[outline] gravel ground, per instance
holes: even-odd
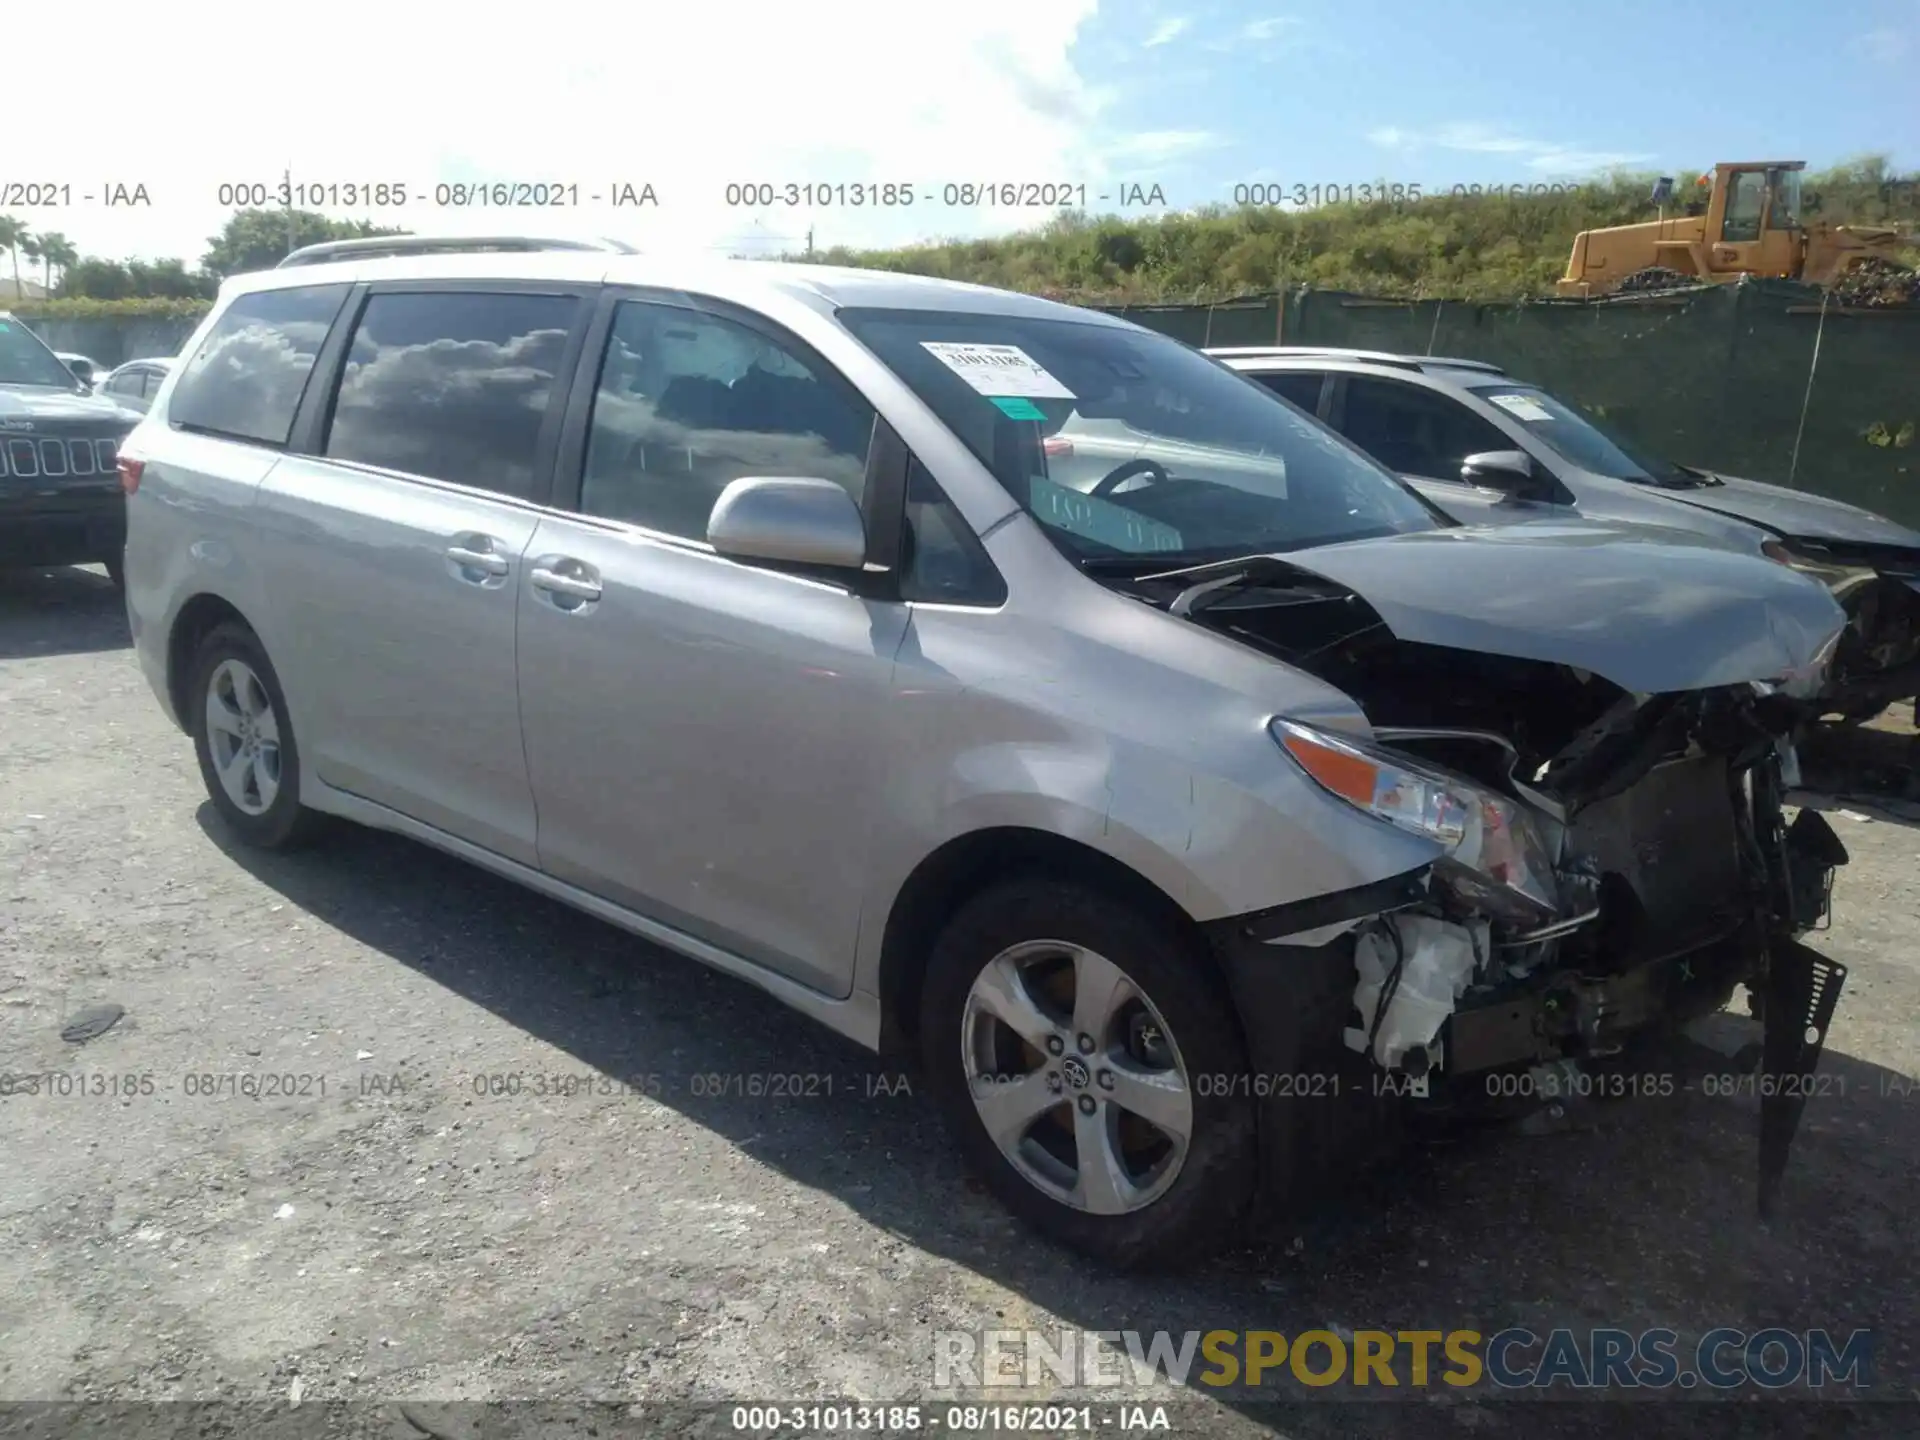
[[[1909,1434],[1917,1418],[1916,1265],[1906,1214],[1920,1153],[1915,823],[1851,799],[1826,805],[1853,853],[1822,948],[1851,969],[1823,1071],[1846,1087],[1810,1103],[1775,1223],[1754,1219],[1755,1103],[1681,1088],[1669,1099],[1606,1104],[1551,1137],[1485,1133],[1412,1152],[1335,1222],[1261,1242],[1180,1278],[1109,1278],[1028,1236],[966,1180],[913,1080],[738,984],[412,843],[350,828],[300,856],[263,858],[231,849],[206,803],[188,741],[165,722],[132,661],[118,597],[94,570],[0,575],[0,1070],[67,1072],[84,1092],[0,1098],[0,1400],[297,1400],[369,1435],[482,1434],[482,1411],[424,1403],[496,1400],[888,1400],[932,1395],[932,1335],[940,1329],[1429,1329],[1576,1326],[1874,1329],[1877,1406],[1823,1409],[1817,1429]],[[1364,1404],[1350,1388],[1279,1410],[1197,1388],[1166,1392],[1175,1434],[1403,1435],[1613,1433],[1627,1419],[1616,1406],[1544,1404],[1431,1389]],[[1755,1434],[1805,1433],[1807,1409],[1763,1401],[1711,1407]],[[81,1046],[59,1034],[74,1013],[102,1001],[126,1007],[116,1026]],[[197,1076],[291,1077],[292,1094],[191,1093]],[[1636,1431],[1703,1411],[1676,1397],[1631,1412]],[[802,1096],[755,1097],[751,1076],[810,1076]],[[13,1410],[15,1429],[57,1434],[64,1412]],[[205,1410],[190,1433],[280,1433],[240,1428]],[[92,1093],[109,1076],[135,1077],[133,1094]],[[693,1421],[654,1418],[656,1433],[692,1433]]]

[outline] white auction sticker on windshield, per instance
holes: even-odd
[[[1071,391],[1017,346],[1010,345],[945,342],[921,342],[924,347],[982,396],[1069,399],[1076,398]]]
[[[1490,401],[1522,420],[1528,422],[1551,422],[1554,418],[1551,412],[1532,397],[1523,394],[1489,395]]]

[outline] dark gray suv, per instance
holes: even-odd
[[[1747,545],[1826,583],[1851,621],[1832,669],[1825,702],[1845,721],[1863,721],[1920,691],[1920,532],[1834,499],[1675,463],[1640,446],[1559,398],[1481,361],[1364,351],[1289,347],[1209,350],[1210,354],[1329,424],[1463,524],[1481,524],[1575,517],[1688,529]]]

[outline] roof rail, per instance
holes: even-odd
[[[1488,362],[1456,357],[1415,355],[1350,348],[1314,346],[1263,346],[1259,347],[1210,347],[1205,353],[1221,359],[1288,358],[1336,358],[1417,370],[1433,367],[1457,368],[1504,375],[1502,367]]]
[[[285,268],[354,259],[386,258],[413,255],[479,253],[523,253],[549,251],[598,252],[613,254],[637,254],[637,248],[612,239],[569,239],[526,236],[425,236],[408,235],[367,237],[323,242],[296,249],[281,260],[275,268]]]

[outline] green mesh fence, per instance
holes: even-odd
[[[1821,291],[1785,282],[1746,282],[1682,294],[1597,303],[1468,304],[1459,302],[1393,302],[1334,292],[1304,290],[1210,307],[1130,307],[1113,312],[1192,345],[1304,344],[1452,356],[1488,361],[1593,411],[1652,449],[1675,460],[1828,495],[1920,527],[1920,309],[1861,311],[1822,307]]]

